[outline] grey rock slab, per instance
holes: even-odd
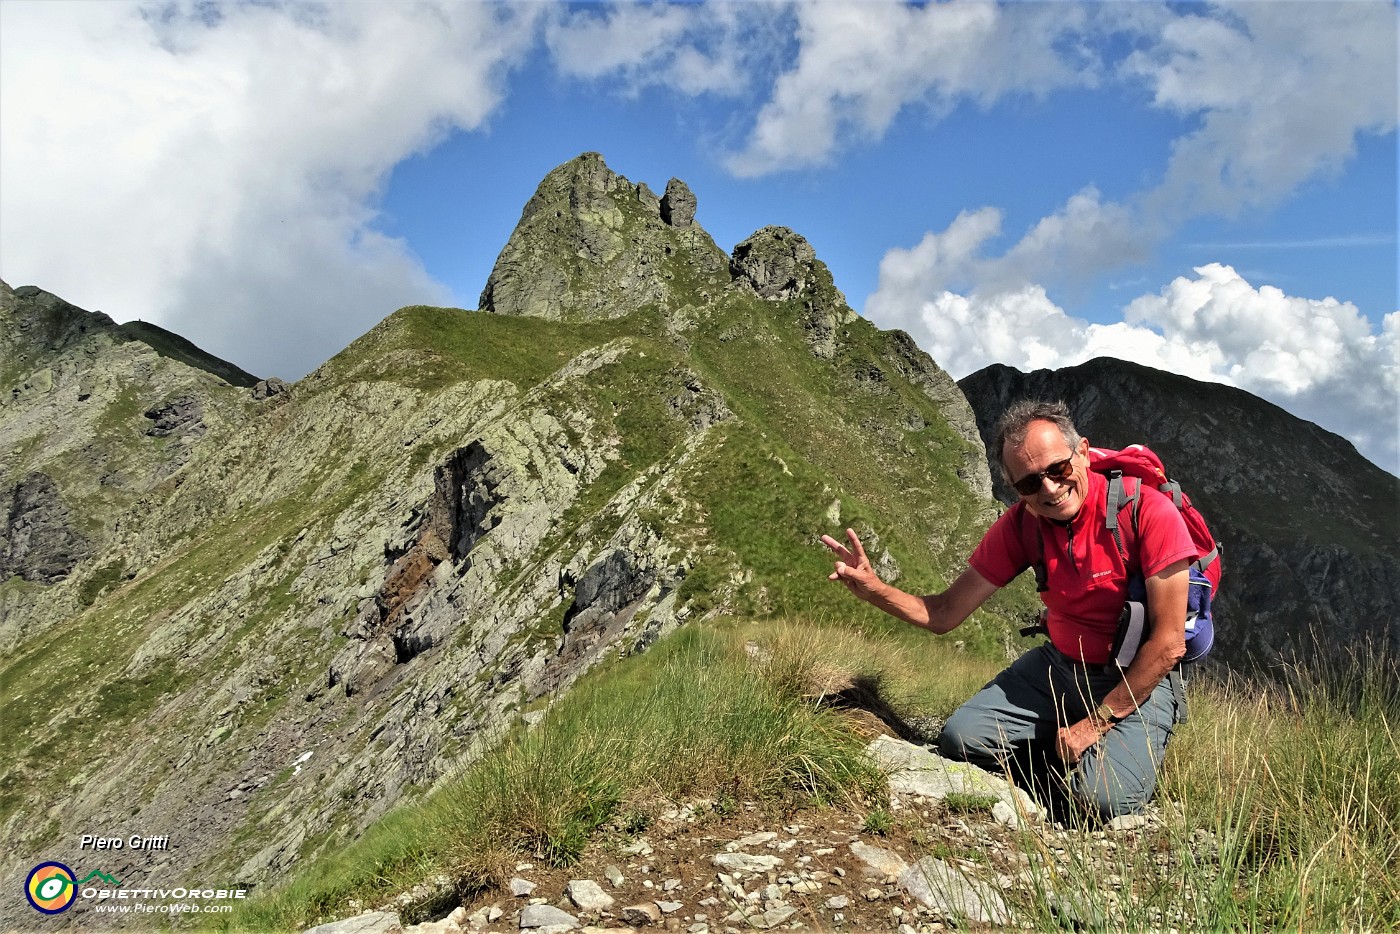
[[[522,930],[548,927],[563,926],[570,928],[576,928],[580,926],[577,919],[560,909],[548,904],[528,905],[521,911],[519,925]]]
[[[678,911],[683,907],[683,903],[671,901],[656,901],[656,907],[664,914],[672,914]]]
[[[519,877],[515,877],[510,880],[510,887],[512,895],[519,898],[528,896],[533,892],[536,887],[536,883],[530,881]]]
[[[603,890],[597,882],[590,880],[572,880],[567,885],[565,890],[568,897],[582,912],[600,912],[606,910],[615,904],[615,900]]]
[[[397,912],[369,912],[357,916],[317,926],[306,930],[302,934],[403,934],[403,927]]]
[[[850,852],[873,874],[882,878],[892,880],[898,877],[908,867],[906,861],[894,851],[877,847],[858,841],[850,844]]]
[[[1010,910],[1000,895],[989,886],[972,879],[948,863],[931,856],[923,858],[905,870],[899,877],[899,886],[921,904],[945,914],[977,923],[1004,925],[1011,921]]]
[[[949,760],[923,747],[882,735],[867,746],[866,755],[888,774],[890,792],[941,801],[951,794],[977,795],[991,797],[1008,806],[996,814],[999,821],[1019,826],[1022,816],[1039,818],[1044,812],[1027,794],[1004,780],[968,763]]]
[[[774,856],[739,853],[723,853],[715,856],[712,861],[715,866],[728,872],[763,873],[783,866],[784,862],[781,858]]]
[[[1149,825],[1150,821],[1146,815],[1138,814],[1127,814],[1117,816],[1106,823],[1105,830],[1117,832],[1123,832],[1141,829]]]
[[[768,929],[780,925],[797,913],[798,909],[792,906],[783,905],[770,908],[757,917],[750,918],[750,923],[755,927],[761,929]]]
[[[521,931],[534,927],[578,927],[578,919],[571,914],[551,905],[526,905],[524,910],[521,910]]]

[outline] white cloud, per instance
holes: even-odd
[[[917,104],[941,116],[963,100],[986,106],[1013,92],[1042,96],[1055,88],[1094,81],[1094,65],[1056,51],[1056,43],[1079,30],[1086,17],[1083,7],[1058,4],[1018,5],[1008,8],[986,3],[934,3],[918,6],[895,3],[808,3],[797,6],[799,51],[795,65],[778,78],[743,150],[730,156],[729,168],[738,175],[749,176],[825,163],[852,138],[879,139],[902,109]]]
[[[868,299],[867,311],[877,318],[904,303],[904,295],[930,295],[943,289],[994,292],[1016,291],[1036,281],[1053,280],[1085,281],[1101,270],[1145,259],[1143,223],[1121,204],[1102,201],[1098,192],[1091,187],[1074,194],[1059,211],[1038,221],[1019,241],[1000,255],[987,256],[987,245],[1002,236],[1002,211],[989,207],[963,212],[941,233],[928,232],[914,248],[890,248],[880,262],[880,289]]]
[[[1400,311],[1387,315],[1378,333],[1352,303],[1290,296],[1271,286],[1254,287],[1229,266],[1211,264],[1195,269],[1195,278],[1179,277],[1154,295],[1144,295],[1128,303],[1122,323],[1095,324],[1070,316],[1037,285],[963,295],[947,290],[926,293],[906,292],[897,300],[882,278],[881,302],[871,317],[883,325],[904,327],[948,370],[958,378],[996,362],[1026,370],[1072,366],[1100,356],[1110,356],[1204,380],[1238,386],[1346,437],[1366,456],[1392,472],[1400,473]]]
[[[351,341],[388,311],[406,303],[446,298],[404,244],[373,232],[372,198],[395,162],[436,142],[449,128],[479,126],[501,101],[501,74],[531,43],[536,8],[481,4],[161,5],[5,2],[0,18],[0,248],[7,282],[36,284],[123,320],[140,316],[176,330],[210,350],[259,373],[294,377]]]
[[[922,103],[935,121],[962,101],[987,106],[1016,91],[1041,95],[1073,85],[1111,85],[1109,93],[1129,93],[1146,86],[1154,105],[1190,119],[1195,127],[1172,142],[1157,180],[1119,201],[1105,200],[1091,184],[1067,195],[1063,208],[1037,223],[1001,256],[987,256],[981,245],[939,258],[935,276],[966,289],[1003,292],[1046,281],[1078,282],[1147,258],[1168,235],[1190,218],[1276,204],[1311,177],[1338,170],[1354,152],[1358,134],[1393,132],[1397,118],[1397,11],[1385,0],[1350,0],[1338,3],[1243,3],[1169,8],[1153,4],[855,4],[816,3],[800,7],[799,52],[794,66],[778,78],[743,151],[730,157],[735,174],[753,175],[826,163],[853,141],[879,140],[902,109]]]
[[[1199,128],[1176,140],[1162,185],[1145,198],[1152,214],[1177,220],[1207,212],[1230,214],[1244,208],[1272,203],[1318,173],[1336,171],[1353,153],[1358,132],[1393,132],[1397,121],[1397,16],[1392,2],[1349,2],[1333,3],[1230,3],[1201,13],[1190,11],[1166,23],[1152,45],[1125,58],[1122,69],[1125,77],[1146,82],[1158,107],[1201,119]]]
[[[989,250],[1002,237],[1000,210],[991,206],[963,213],[942,232],[930,232],[912,249],[892,248],[882,261],[878,288],[864,306],[872,321],[911,330],[950,371],[963,375],[996,361],[1025,369],[1068,366],[1103,354],[1239,386],[1345,435],[1385,468],[1400,473],[1397,356],[1400,312],[1387,316],[1378,330],[1350,303],[1292,297],[1271,286],[1256,288],[1227,266],[1211,265],[1127,306],[1124,322],[1104,325],[1070,317],[1050,299],[1041,283],[1076,283],[1144,259],[1169,234],[1190,218],[1277,204],[1310,177],[1341,169],[1361,134],[1394,132],[1397,112],[1395,7],[1385,2],[1246,4],[1205,7],[1103,5],[1088,29],[1127,33],[1138,48],[1109,69],[1117,80],[1146,85],[1155,105],[1193,119],[1193,128],[1174,141],[1159,180],[1120,202],[1105,201],[1092,186],[1077,192],[998,255]]]
[[[650,86],[666,87],[688,95],[715,94],[731,97],[748,91],[754,72],[764,70],[767,61],[778,54],[780,42],[777,26],[790,16],[787,3],[763,3],[649,4],[626,2],[615,5],[559,9],[545,26],[545,40],[557,68],[565,75],[591,80],[618,79],[631,94]]]

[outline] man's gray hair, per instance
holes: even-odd
[[[1009,483],[1012,479],[1007,472],[1004,460],[1004,451],[1008,443],[1015,449],[1024,444],[1031,423],[1037,421],[1047,421],[1057,425],[1072,454],[1081,439],[1070,416],[1069,409],[1063,401],[1022,400],[1014,404],[1004,412],[996,424],[994,442],[997,461],[1001,466],[1004,479]]]

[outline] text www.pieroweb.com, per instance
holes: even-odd
[[[100,913],[123,914],[142,914],[225,913],[232,912],[234,905],[203,905],[187,903],[165,904],[122,904],[104,903],[94,906],[94,911]]]

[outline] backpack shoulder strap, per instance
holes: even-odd
[[[1125,564],[1129,564],[1129,554],[1119,527],[1119,515],[1125,507],[1131,506],[1130,519],[1135,539],[1138,531],[1138,504],[1140,497],[1141,481],[1132,480],[1131,485],[1120,470],[1115,470],[1108,473],[1107,498],[1105,512],[1105,524],[1112,534]]]
[[[1019,513],[1017,520],[1023,549],[1030,559],[1030,566],[1035,577],[1037,594],[1048,591],[1048,573],[1044,558],[1044,546],[1043,535],[1038,518],[1029,512],[1021,502],[1014,507]]]

